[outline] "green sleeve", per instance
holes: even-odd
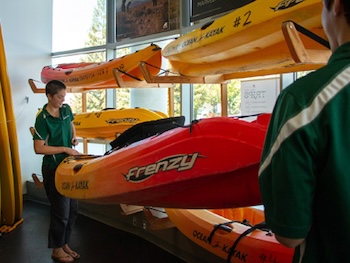
[[[265,213],[266,221],[269,226],[275,233],[288,238],[304,238],[307,234],[311,225],[312,219],[312,205],[314,194],[314,185],[315,181],[312,156],[312,136],[309,135],[314,132],[312,125],[300,128],[289,134],[289,132],[293,127],[293,122],[290,129],[285,129],[286,122],[289,126],[291,119],[300,108],[295,100],[288,92],[284,92],[277,102],[274,111],[267,134],[262,159],[263,164],[265,160],[268,163],[261,172],[259,176],[259,180],[262,197],[265,208]]]
[[[33,139],[36,140],[46,140],[49,134],[49,132],[46,123],[45,119],[43,117],[42,113],[37,116],[35,124],[35,132],[33,136]]]

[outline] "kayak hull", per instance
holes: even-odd
[[[60,164],[56,172],[56,186],[61,195],[89,202],[106,204],[121,203],[148,206],[187,208],[218,208],[260,204],[261,200],[258,183],[258,171],[267,125],[258,123],[251,123],[241,120],[225,117],[218,117],[196,121],[189,126],[176,128],[163,133],[137,142],[101,157],[89,156],[85,158],[69,157]]]
[[[251,233],[243,237],[239,237],[243,233],[251,228],[249,225],[255,225],[264,222],[264,212],[258,209],[249,207],[242,208],[215,210],[210,211],[205,209],[198,209],[194,210],[188,209],[166,209],[167,214],[172,223],[189,239],[198,245],[212,253],[230,262],[245,262],[249,263],[264,262],[264,259],[273,262],[291,263],[294,251],[281,245],[275,238],[273,234],[262,230],[255,230]],[[213,230],[219,224],[224,224],[225,227]],[[241,238],[234,249],[232,248],[235,241]],[[245,222],[248,226],[242,223]]]
[[[97,63],[93,63],[89,62],[85,63],[78,63],[62,64],[55,67],[53,66],[44,66],[41,72],[41,79],[44,84],[52,80],[60,80],[68,86],[81,86],[85,85],[94,86],[94,85],[99,86],[117,84],[114,75],[114,70],[118,69],[123,73],[122,77],[124,81],[130,81],[143,80],[143,76],[139,68],[139,62],[143,61],[149,63],[148,69],[154,74],[158,74],[161,63],[161,48],[154,44],[128,55],[105,62]]]
[[[147,109],[143,108],[131,108],[129,109],[107,109],[102,111],[94,112],[81,113],[75,114],[73,122],[75,126],[77,136],[80,137],[102,139],[112,140],[122,133],[136,124],[148,121],[164,118],[164,114]]]
[[[266,1],[256,1],[235,10],[228,14],[169,43],[162,51],[162,55],[169,60],[173,71],[186,76],[195,76],[229,74],[243,75],[249,72],[261,72],[265,74],[273,74],[284,71],[298,71],[315,69],[325,65],[331,53],[328,48],[305,36],[301,35],[302,45],[309,51],[308,58],[303,61],[294,61],[282,31],[282,24],[287,21],[292,21],[323,38],[327,39],[321,24],[322,1],[314,0],[298,0],[290,1],[268,0]]]

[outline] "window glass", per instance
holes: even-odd
[[[93,52],[95,53],[82,54],[53,58],[52,63],[54,65],[65,63],[69,63],[92,62],[102,62],[106,60],[106,52]],[[87,104],[86,109],[87,112],[103,110],[106,106],[106,90],[92,90],[87,92],[86,101]],[[78,113],[82,112],[82,102],[83,98],[81,93],[68,93],[66,97],[67,103],[71,106],[74,113]]]
[[[130,89],[128,88],[117,88],[116,91],[116,108],[119,109],[126,108],[130,108]]]
[[[238,80],[232,80],[228,83],[227,88],[227,100],[228,116],[239,116],[241,113],[241,82]]]
[[[180,116],[182,114],[181,111],[181,85],[179,84],[175,84],[175,87],[173,89],[173,94],[174,106],[173,104],[174,110],[174,116]]]
[[[87,47],[103,45],[106,43],[106,0],[53,0],[53,45],[52,50],[55,52],[82,48]]]
[[[88,92],[87,93],[87,112],[98,111],[102,111],[100,110],[106,109],[106,91],[105,89],[101,89],[99,90],[92,90]]]
[[[106,108],[106,92],[105,88],[100,90],[93,90],[86,92],[86,112],[100,111]],[[73,113],[79,113],[83,112],[83,106],[82,108],[83,102],[83,94],[81,93],[67,93],[65,100],[66,102],[67,103],[71,106]]]
[[[69,55],[60,57],[56,57],[52,59],[52,64],[55,65],[56,65],[64,63],[71,63],[90,62],[101,62],[106,61],[106,52],[96,52],[92,53],[84,54],[73,55]]]
[[[130,89],[128,88],[117,88],[116,91],[116,108],[119,109],[126,108],[130,108]],[[131,53],[131,49],[129,48],[121,48],[116,50],[116,57],[118,58],[122,57]]]
[[[82,93],[67,93],[65,100],[65,102],[71,106],[72,111],[74,114],[83,112],[82,111]]]
[[[194,102],[193,100],[194,119],[199,119],[212,117],[217,116],[221,116],[221,93],[219,84],[193,84],[194,92]]]
[[[130,106],[130,89],[128,88],[117,88],[116,91],[116,108],[129,108]],[[143,44],[141,45],[137,45],[130,47],[116,49],[116,57],[119,58],[137,51],[142,49],[145,48],[151,44]],[[180,114],[180,110],[179,99],[180,95],[179,91],[180,89],[178,84],[177,87],[176,91],[174,95],[175,99],[174,100],[177,105],[175,109],[175,115],[179,115]],[[164,75],[167,71],[169,66],[168,65],[167,60],[163,59],[162,63],[162,67],[159,72],[159,75]],[[169,40],[166,40],[162,41],[158,41],[153,43],[156,44],[160,47],[162,48],[167,45],[170,41]],[[165,98],[163,99],[168,99],[168,104],[169,102],[169,98]],[[171,84],[168,85],[171,86]]]
[[[96,141],[96,143],[92,142],[87,142],[87,153],[92,154],[98,155],[102,155],[106,153],[108,145],[104,144],[106,143],[102,141]],[[84,151],[84,143],[82,139],[78,137],[79,143],[75,148],[77,151],[83,153]]]
[[[241,97],[240,80],[232,80],[227,83],[227,101],[222,101],[221,94],[221,84],[199,84],[193,85],[194,91],[194,99],[193,103],[194,119],[198,119],[222,116],[221,110],[223,105],[227,104],[228,116],[235,116],[240,115]]]

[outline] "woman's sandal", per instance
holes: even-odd
[[[78,253],[74,251],[68,252],[67,251],[65,252],[75,260],[78,260],[80,258],[80,254],[78,254]]]
[[[70,263],[74,262],[74,258],[71,255],[67,254],[67,255],[59,257],[60,256],[56,256],[52,255],[51,257],[55,262],[64,263]]]

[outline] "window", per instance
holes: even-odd
[[[90,0],[53,0],[53,65],[63,63],[96,62],[100,62],[123,56],[137,51],[153,43],[163,48],[182,32],[187,30],[182,26],[187,18],[178,18],[179,7],[189,8],[179,5],[180,1],[161,0],[157,2],[157,8],[149,9],[153,1],[143,0],[129,5],[129,13],[119,14],[116,19],[135,17],[134,12],[139,11],[141,6],[147,7],[144,11],[148,10],[149,16],[157,13],[168,16],[161,25],[171,26],[160,32],[151,32],[149,36],[147,32],[141,32],[134,38],[127,36],[118,36],[123,25],[108,22],[110,32],[106,32],[107,26],[106,16],[108,7],[108,14],[118,12],[124,1]],[[189,89],[188,97],[183,92],[182,84],[169,85],[168,97],[165,92],[159,95],[160,100],[167,104],[170,114],[176,116],[183,115],[195,119],[222,116],[234,116],[241,115],[241,80],[233,80],[223,84],[196,84],[192,85],[186,84]],[[68,93],[67,102],[71,105],[74,112],[78,113],[84,111],[98,111],[107,107],[124,108],[130,108],[134,99],[139,95],[133,96],[135,89],[125,88],[118,88],[112,91],[100,90],[94,90],[84,93]],[[171,69],[167,60],[163,59],[159,75],[164,75]],[[109,41],[117,41],[113,43],[107,43],[107,34]],[[162,13],[157,11],[164,10],[165,6],[167,11]],[[134,20],[134,27],[139,21]],[[158,94],[152,96],[158,98]],[[117,36],[114,40],[112,36]],[[89,148],[88,153],[92,153]]]
[[[241,114],[241,81],[239,80],[231,80],[227,85],[227,104],[228,116],[237,116]]]
[[[106,60],[106,52],[94,52],[91,53],[75,55],[53,58],[53,65],[56,65],[64,63],[69,63],[92,62],[102,62]],[[106,90],[93,90],[86,93],[86,111],[88,112],[101,110],[106,108]],[[66,99],[67,99],[67,103],[71,106],[74,113],[79,113],[84,111],[82,104],[83,98],[81,93],[68,93]]]
[[[56,52],[75,49],[80,49],[84,47],[98,46],[106,44],[106,0],[53,0],[53,52]]]
[[[193,84],[194,90],[194,103],[193,101],[194,107],[194,118],[197,119],[207,118],[221,115],[221,105],[220,84]]]

